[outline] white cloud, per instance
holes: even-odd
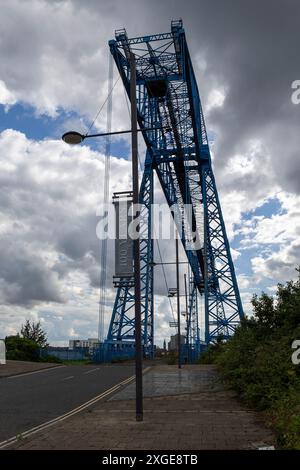
[[[84,131],[94,117],[107,96],[108,84],[108,63],[110,55],[108,40],[114,38],[114,30],[129,24],[136,30],[142,31],[148,21],[142,17],[138,23],[133,20],[131,12],[138,13],[144,6],[132,1],[129,6],[114,0],[109,4],[105,2],[78,2],[74,0],[57,1],[37,0],[24,1],[20,0],[4,0],[1,4],[0,39],[1,67],[0,98],[4,99],[4,104],[11,105],[18,101],[33,106],[38,114],[46,114],[54,118],[58,116],[61,109],[77,113],[85,118],[86,123],[81,123]],[[129,121],[127,108],[124,99],[124,92],[120,80],[114,91],[114,129],[124,128],[124,124]],[[105,124],[105,112],[102,112],[96,124],[103,128]],[[115,80],[119,77],[115,66]]]
[[[97,313],[99,274],[99,241],[96,236],[97,217],[96,212],[102,202],[103,188],[104,155],[85,146],[74,148],[56,140],[31,141],[22,133],[9,129],[0,134],[0,157],[4,164],[1,171],[0,208],[1,257],[0,268],[0,295],[3,308],[1,314],[1,323],[6,322],[8,330],[20,328],[20,316],[23,320],[35,312],[38,316],[45,308],[53,312],[53,320],[48,320],[49,331],[53,333],[55,338],[61,338],[73,324],[71,312],[78,311],[89,325],[94,324],[94,332]],[[131,163],[111,156],[111,191],[128,189],[130,183]],[[108,281],[111,286],[112,260],[110,256],[108,267]],[[10,316],[15,307],[19,312],[14,321]],[[107,297],[111,304],[114,294],[111,289]],[[56,315],[65,320],[56,320]]]
[[[53,344],[63,344],[71,336],[97,337],[100,268],[99,241],[96,237],[97,211],[102,202],[103,188],[104,155],[85,146],[71,147],[58,140],[32,141],[22,133],[9,128],[0,134],[0,158],[4,163],[0,178],[0,292],[2,335],[16,333],[27,318],[36,321],[40,318]],[[173,319],[161,268],[156,267],[156,321],[157,341],[161,342],[170,335],[169,321]],[[111,156],[111,170],[110,193],[130,188],[131,162]],[[116,291],[112,287],[112,277],[114,266],[114,255],[113,244],[108,244],[107,282],[107,304],[105,310],[105,325],[107,329],[111,315]],[[160,243],[164,261],[174,259],[174,244],[165,241]],[[175,286],[175,266],[166,266],[169,286]],[[155,258],[160,262],[155,243]],[[180,247],[181,260],[185,258]]]
[[[281,191],[276,196],[281,205],[279,213],[267,217],[261,216],[256,218],[248,223],[251,227],[247,234],[244,242],[247,247],[256,246],[260,248],[260,254],[251,260],[253,271],[260,281],[266,278],[276,281],[281,282],[285,279],[296,278],[297,275],[295,269],[299,265],[300,247],[299,237],[300,235],[300,212],[299,210],[300,200],[299,196]],[[267,246],[266,250],[263,248]]]
[[[226,96],[226,92],[224,88],[219,88],[217,89],[212,89],[209,94],[207,99],[206,106],[206,111],[209,112],[214,108],[222,107],[224,103]]]
[[[10,106],[16,103],[16,98],[12,92],[7,88],[5,82],[2,80],[0,80],[0,104],[4,105],[6,111],[8,111]]]

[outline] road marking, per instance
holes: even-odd
[[[127,379],[112,387],[101,394],[97,396],[83,404],[64,414],[47,422],[20,433],[23,439],[37,433],[54,425],[55,424],[75,415],[109,395],[114,392],[120,389],[121,387],[126,385],[135,380],[135,374]],[[0,449],[19,441],[20,437],[15,436],[4,441],[0,442]],[[152,367],[147,367],[143,372],[143,374],[147,372]]]
[[[36,373],[47,372],[54,370],[56,370],[63,367],[67,367],[64,365],[60,365],[62,366],[57,366],[44,369],[41,369],[36,371],[28,372],[20,374],[13,375],[13,376],[4,377],[2,378],[13,379],[25,376],[36,374]]]
[[[89,374],[96,371],[100,369],[101,368],[97,368],[93,369],[83,373],[83,375]]]
[[[242,410],[229,411],[227,410],[190,410],[161,410],[145,409],[144,407],[143,411],[144,413],[159,414],[168,414],[175,413],[180,414],[185,413],[192,414],[190,413],[197,414],[216,414],[220,413],[229,414],[235,413],[244,414],[252,414],[254,411]],[[127,413],[132,413],[132,409],[118,409],[116,410],[97,410],[97,413],[107,412],[112,413],[120,413],[118,412],[124,413],[129,412]],[[158,395],[153,398],[160,398],[165,397],[162,395]],[[173,398],[177,395],[171,395]],[[145,396],[144,398],[150,398]],[[112,403],[112,400],[109,401]]]
[[[62,381],[66,381],[67,380],[72,379],[75,377],[73,376],[70,376],[63,378]]]

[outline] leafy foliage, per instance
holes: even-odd
[[[14,336],[9,336],[5,338],[6,349],[7,353],[7,359],[12,360],[35,361],[39,360],[39,347],[32,339],[23,338],[18,335]]]
[[[291,345],[295,339],[300,339],[300,275],[296,282],[290,281],[285,285],[279,284],[275,299],[263,292],[260,296],[255,295],[252,300],[254,317],[242,322],[235,334],[227,343],[221,342],[208,348],[201,358],[201,363],[212,362],[217,364],[224,378],[230,386],[237,390],[243,400],[249,405],[259,410],[266,410],[271,424],[277,433],[278,445],[285,448],[300,449],[300,365],[293,365],[291,358],[292,352]]]
[[[28,319],[25,324],[26,325],[22,325],[21,332],[22,337],[33,341],[40,347],[44,347],[48,346],[46,333],[42,330],[40,322],[35,323],[33,322],[31,323]]]
[[[51,354],[44,356],[43,356],[39,358],[39,362],[52,363],[57,363],[62,364],[64,361],[61,359],[53,355],[49,355]]]
[[[6,337],[5,341],[7,354],[7,358],[11,360],[36,361],[40,361],[39,353],[40,347],[47,347],[47,336],[45,332],[41,328],[40,322],[35,323],[28,320],[24,324],[21,329],[21,333],[14,336],[10,336]]]

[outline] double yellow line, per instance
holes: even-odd
[[[47,422],[32,428],[22,433],[21,434],[21,439],[25,438],[37,433],[50,427],[57,423],[69,418],[91,406],[100,400],[106,397],[119,389],[124,386],[127,385],[135,380],[135,375],[134,375],[119,383],[102,393],[90,400],[68,412],[62,415]],[[15,436],[11,438],[4,441],[0,442],[0,449],[4,448],[19,441],[20,437]],[[149,367],[144,369],[143,373],[147,372],[151,368]]]

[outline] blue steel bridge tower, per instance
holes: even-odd
[[[140,230],[143,236],[140,241],[141,269],[142,340],[145,355],[153,355],[154,312],[153,299],[153,250],[151,210],[153,199],[153,172],[155,171],[170,209],[174,204],[180,209],[172,213],[175,223],[181,234],[181,240],[190,268],[188,311],[186,315],[186,336],[191,358],[200,353],[201,345],[214,342],[220,337],[229,338],[244,315],[212,166],[208,139],[196,80],[182,22],[172,20],[170,32],[128,39],[126,29],[116,31],[114,40],[109,41],[109,46],[129,98],[131,74],[130,65],[130,53],[134,53],[136,64],[136,90],[139,126],[147,148],[140,190],[141,216]],[[133,279],[129,277],[118,278],[115,302],[105,345],[110,350],[126,353],[134,345],[134,294]],[[198,299],[202,300],[204,308],[204,341],[200,341]],[[190,222],[186,223],[182,216],[185,203],[191,206]],[[196,232],[198,243],[194,244]]]

